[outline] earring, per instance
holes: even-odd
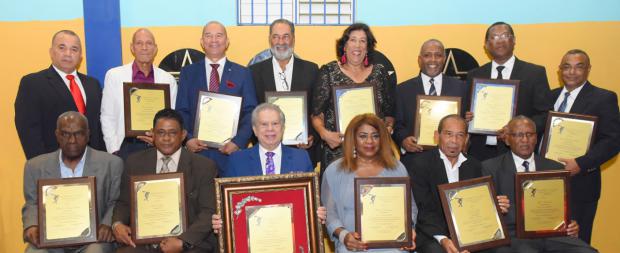
[[[344,51],[342,55],[340,60],[341,64],[345,64],[347,61],[346,55],[346,51]]]
[[[353,149],[353,158],[356,158],[357,157],[357,153],[356,149]]]
[[[364,66],[367,67],[369,66],[368,56],[367,53],[364,59]]]

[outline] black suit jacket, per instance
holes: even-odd
[[[511,236],[515,236],[516,221],[515,198],[515,176],[517,172],[512,154],[512,152],[507,152],[497,157],[492,158],[482,162],[482,172],[483,176],[491,176],[494,184],[497,195],[506,195],[511,203],[507,213],[503,218]],[[539,156],[535,154],[534,157],[536,171],[557,170],[563,170],[564,166],[561,164],[552,160]]]
[[[51,65],[49,68],[41,71],[24,76],[21,80],[14,106],[15,106],[15,124],[26,158],[30,159],[38,155],[58,150],[58,144],[54,133],[58,116],[67,111],[77,111],[77,107],[69,90],[60,76]],[[105,150],[100,124],[101,88],[98,81],[91,77],[78,73],[79,78],[82,84],[86,98],[86,116],[88,120],[90,131],[90,146],[96,149]]]
[[[217,175],[217,165],[211,160],[203,156],[189,152],[182,148],[177,171],[184,174],[184,178],[186,205],[186,210],[188,225],[187,230],[179,238],[207,252],[215,251],[217,247],[217,239],[212,230],[211,216],[215,213],[216,208],[215,203],[215,194],[214,179]],[[130,201],[130,177],[140,175],[151,175],[156,174],[156,170],[157,156],[155,147],[150,149],[139,151],[129,156],[125,162],[125,168],[121,180],[121,188],[119,199],[114,210],[112,220],[113,222],[120,222],[127,225],[130,224],[130,210],[131,206]]]
[[[399,147],[405,138],[414,134],[414,130],[416,117],[417,105],[416,99],[418,95],[426,95],[424,89],[421,76],[417,76],[402,83],[397,86],[396,98],[395,119],[394,133],[393,137]],[[444,75],[442,75],[442,81],[441,96],[450,96],[461,97],[461,116],[464,116],[467,107],[466,104],[468,93],[468,87],[461,80]]]
[[[597,87],[586,81],[571,107],[570,113],[584,114],[598,117],[598,123],[593,145],[587,153],[581,157],[575,158],[582,171],[571,179],[571,185],[572,199],[576,200],[589,202],[598,200],[600,196],[601,186],[601,177],[600,166],[607,161],[619,153],[620,147],[620,116],[617,95],[611,91]],[[552,107],[560,95],[562,88],[558,88],[551,91],[548,101]]]
[[[433,149],[419,154],[404,164],[408,171],[411,181],[412,190],[418,209],[418,220],[416,224],[416,231],[419,235],[423,234],[425,236],[419,236],[418,245],[422,245],[432,240],[434,235],[443,235],[449,237],[449,231],[445,220],[442,206],[437,186],[448,183],[448,179],[443,161],[440,157],[439,149]],[[459,181],[480,177],[481,175],[481,163],[471,156],[465,155],[467,159],[459,168]]]
[[[510,77],[511,80],[520,80],[517,102],[516,115],[523,115],[529,117],[535,122],[538,134],[544,132],[547,112],[552,108],[546,100],[550,90],[546,72],[544,67],[523,61],[515,57],[515,62]],[[486,144],[486,136],[482,135],[472,134],[471,141],[470,153],[479,159],[484,160],[499,155],[499,152],[491,153],[482,151]],[[490,62],[480,67],[472,70],[468,74],[467,78],[470,91],[474,78],[484,78],[489,79],[491,76],[492,63]],[[497,142],[501,152],[508,150],[503,143]],[[474,115],[474,117],[480,117],[484,115]]]

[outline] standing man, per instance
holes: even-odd
[[[598,123],[592,146],[585,155],[578,157],[568,157],[559,159],[564,163],[564,168],[571,171],[571,213],[580,225],[579,238],[590,244],[593,223],[601,190],[601,175],[600,166],[617,155],[620,148],[620,118],[617,95],[611,91],[594,86],[587,80],[591,68],[589,56],[585,51],[574,49],[567,52],[563,57],[559,67],[564,86],[553,90],[548,101],[553,104],[554,111],[590,115],[598,117]]]
[[[311,109],[312,88],[318,76],[318,65],[294,56],[295,34],[295,28],[293,23],[285,19],[277,19],[271,23],[270,28],[269,39],[272,57],[259,63],[250,66],[256,90],[256,95],[259,103],[265,102],[265,91],[272,91],[284,92],[293,91],[304,91],[307,95],[307,99],[306,103],[308,122],[311,122],[309,110]],[[318,161],[316,149],[319,145],[314,145],[313,140],[316,133],[309,123],[308,145],[298,145],[298,148],[306,149],[312,159],[313,168]]]
[[[24,76],[21,80],[14,106],[15,106],[15,124],[26,158],[30,159],[38,155],[51,152],[58,149],[58,144],[55,134],[56,127],[55,123],[58,116],[67,111],[78,111],[87,117],[90,130],[89,145],[96,149],[105,150],[99,121],[101,100],[101,89],[99,83],[96,79],[77,72],[76,70],[82,58],[82,49],[80,39],[75,32],[68,30],[62,30],[54,34],[49,52],[52,62],[50,67],[41,71]]]
[[[163,109],[156,114],[153,123],[153,148],[136,152],[127,158],[121,182],[121,194],[113,215],[113,225],[114,235],[117,241],[125,245],[116,252],[122,253],[133,252],[187,252],[191,253],[206,252],[215,252],[217,247],[217,240],[212,231],[211,217],[215,212],[215,193],[214,180],[217,170],[215,163],[211,160],[182,148],[182,143],[188,133],[182,128],[183,120],[179,113],[171,109]],[[150,175],[176,172],[183,173],[187,219],[187,230],[177,237],[169,237],[154,245],[137,245],[131,240],[130,215],[130,193],[130,177],[140,175]]]
[[[153,64],[157,51],[157,45],[153,34],[147,28],[140,28],[133,35],[130,47],[134,59],[131,63],[108,70],[105,77],[101,109],[101,120],[102,130],[107,151],[118,155],[124,159],[130,154],[136,151],[146,149],[152,141],[151,136],[125,137],[124,107],[124,102],[123,83],[127,82],[140,83],[147,83],[170,84],[170,102],[173,109],[175,105],[177,89],[176,81],[172,75],[165,71],[157,67]]]
[[[88,147],[90,133],[88,121],[84,115],[73,110],[60,115],[56,121],[57,127],[55,131],[55,135],[59,144],[59,149],[53,152],[41,155],[27,161],[24,171],[24,193],[25,203],[22,209],[22,215],[24,240],[28,243],[25,253],[65,252],[63,248],[47,249],[38,249],[39,239],[38,208],[38,188],[37,184],[39,179],[49,179],[94,176],[96,180],[97,218],[99,222],[97,243],[87,245],[70,249],[66,252],[101,253],[111,252],[114,248],[111,242],[114,240],[111,228],[111,219],[115,203],[118,198],[123,166],[121,159],[112,155]]]
[[[423,151],[422,146],[418,145],[414,133],[417,108],[416,96],[420,95],[443,96],[453,96],[461,98],[461,114],[465,113],[465,106],[468,90],[466,85],[458,79],[447,76],[442,73],[446,59],[444,47],[440,41],[435,39],[430,39],[423,43],[418,57],[418,61],[421,71],[420,75],[404,82],[397,86],[396,99],[395,121],[396,121],[393,135],[394,139],[404,153],[400,160],[404,162],[415,154]]]
[[[551,109],[545,99],[549,91],[549,85],[544,67],[523,61],[514,56],[514,49],[516,38],[512,28],[509,24],[502,22],[497,22],[488,27],[485,37],[485,49],[492,58],[491,62],[470,71],[467,77],[468,83],[471,87],[474,78],[520,80],[518,91],[518,101],[516,111],[516,115],[524,115],[531,118],[536,124],[536,130],[543,133],[547,112]],[[508,151],[508,148],[501,141],[504,137],[504,129],[500,129],[497,136],[472,134],[471,145],[469,151],[470,154],[482,161],[491,158]],[[473,117],[484,117],[487,115],[473,115]]]
[[[180,112],[184,120],[184,128],[188,133],[187,148],[192,152],[198,152],[214,160],[220,169],[220,174],[224,174],[227,168],[228,155],[240,149],[246,147],[252,135],[250,118],[252,111],[257,104],[256,94],[251,73],[248,69],[228,60],[225,55],[226,50],[229,44],[225,27],[217,21],[210,21],[203,29],[201,45],[205,52],[206,59],[185,67],[181,70],[179,89],[176,102],[176,110]],[[242,97],[242,102],[237,135],[219,149],[210,149],[204,143],[193,136],[198,94],[200,90],[203,90]],[[216,119],[202,119],[206,120],[218,120]]]

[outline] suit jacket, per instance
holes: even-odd
[[[418,95],[426,95],[424,89],[421,76],[417,76],[404,82],[397,86],[395,116],[395,124],[393,137],[399,147],[406,137],[414,135],[415,119],[416,121],[417,104],[416,99]],[[444,75],[442,75],[442,81],[441,96],[453,96],[461,98],[461,114],[463,117],[466,110],[466,102],[468,94],[468,86],[458,79]]]
[[[96,180],[97,216],[100,224],[104,224],[110,226],[114,207],[119,195],[119,190],[123,168],[122,160],[116,156],[87,147],[83,171],[83,176],[95,176]],[[24,193],[25,203],[22,209],[23,230],[29,227],[38,225],[38,188],[37,183],[39,179],[57,179],[61,178],[60,167],[60,149],[53,152],[41,155],[27,161],[24,170]]]
[[[185,190],[186,210],[188,226],[186,231],[178,237],[181,239],[208,252],[214,251],[217,246],[217,239],[212,230],[211,216],[215,213],[215,193],[214,180],[217,170],[215,163],[211,160],[205,157],[190,152],[185,149],[181,149],[181,154],[178,165],[177,172],[183,173]],[[130,224],[130,210],[131,206],[130,201],[130,177],[141,175],[152,175],[156,174],[157,153],[155,148],[150,148],[146,150],[139,151],[129,156],[125,162],[125,171],[123,172],[120,189],[121,189],[121,194],[112,218],[113,222],[120,222],[124,224]]]
[[[239,151],[231,154],[228,169],[223,176],[226,177],[254,176],[263,175],[263,174],[259,151],[259,145],[255,145],[251,148]],[[313,172],[313,167],[308,155],[304,150],[288,147],[282,144],[282,152],[281,169],[280,174],[284,174],[296,172]]]
[[[601,186],[601,175],[600,166],[607,161],[619,153],[620,147],[620,118],[617,95],[611,91],[597,87],[588,82],[586,82],[571,107],[570,113],[584,114],[598,117],[597,129],[593,144],[589,151],[582,156],[575,159],[582,171],[571,179],[571,185],[572,199],[589,202],[598,200],[600,196]],[[552,91],[548,100],[552,107],[560,95],[562,88],[557,88]]]
[[[50,68],[24,76],[21,80],[14,106],[15,106],[15,124],[26,158],[30,159],[38,155],[48,153],[58,149],[58,144],[54,133],[58,116],[67,111],[78,111],[72,96],[64,81],[51,65]],[[82,84],[86,98],[86,116],[88,120],[90,132],[90,146],[96,149],[105,150],[100,124],[101,89],[98,81],[91,77],[78,73],[79,78]]]
[[[132,82],[133,67],[133,61],[125,65],[113,68],[107,71],[105,77],[101,107],[101,126],[107,151],[111,153],[119,150],[125,137],[124,106],[123,82]],[[154,81],[156,83],[170,85],[170,98],[171,106],[174,110],[177,91],[177,83],[174,77],[167,72],[153,65]]]
[[[506,152],[506,153],[491,159],[482,162],[482,172],[483,176],[491,176],[494,184],[497,195],[506,195],[511,203],[507,213],[503,218],[511,236],[515,236],[516,222],[516,212],[515,208],[516,204],[515,199],[515,176],[517,172],[512,154],[512,152]],[[552,160],[534,154],[534,158],[536,169],[536,171],[557,170],[563,170],[564,166],[561,164]]]
[[[437,186],[443,184],[449,183],[445,168],[444,162],[440,157],[439,149],[433,149],[424,152],[407,161],[406,166],[410,177],[412,190],[418,209],[418,220],[416,224],[416,233],[425,235],[425,240],[434,240],[432,236],[439,235],[443,235],[449,237],[449,232],[447,224],[445,220],[442,206]],[[471,156],[465,155],[467,159],[459,168],[459,181],[480,177],[481,175],[481,163]],[[421,241],[417,243],[421,245],[427,242]]]

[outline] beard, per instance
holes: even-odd
[[[293,54],[293,48],[288,46],[280,46],[276,45],[272,47],[271,46],[270,50],[273,56],[278,60],[282,60],[289,59]],[[285,51],[280,51],[283,49],[285,49]]]

